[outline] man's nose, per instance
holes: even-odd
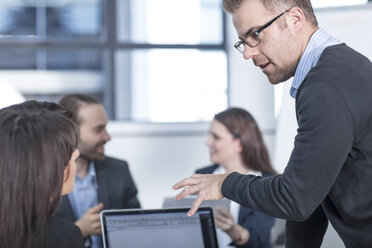
[[[245,44],[244,47],[244,51],[243,55],[244,59],[249,60],[247,59],[251,59],[253,58],[259,54],[259,50],[258,50],[257,46],[252,48],[252,47],[249,46]]]
[[[208,147],[211,147],[212,141],[212,139],[210,135],[209,135],[205,143]]]
[[[106,142],[110,140],[111,140],[111,137],[105,128],[103,135],[103,140]]]

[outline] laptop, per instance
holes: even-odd
[[[218,248],[216,232],[212,208],[206,207],[204,208],[199,208],[197,212],[191,217],[187,216],[188,208],[150,209],[152,210],[137,209],[115,210],[105,210],[100,213],[104,248],[149,248],[147,247],[160,248]]]
[[[197,196],[191,195],[183,198],[179,200],[175,200],[175,198],[173,197],[165,197],[163,201],[162,207],[165,208],[191,208],[193,204],[194,201],[196,200]],[[210,207],[214,210],[218,207],[223,209],[227,211],[230,211],[230,200],[226,198],[223,198],[219,200],[207,200],[203,201],[200,207]]]

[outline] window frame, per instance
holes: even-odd
[[[90,49],[103,51],[104,61],[107,69],[106,76],[107,81],[103,86],[104,91],[103,96],[103,103],[106,108],[109,119],[116,120],[116,110],[115,77],[116,73],[115,52],[121,50],[132,50],[137,49],[141,50],[152,49],[187,49],[210,50],[218,50],[227,53],[226,40],[226,14],[222,10],[222,42],[219,44],[158,44],[143,43],[125,42],[118,41],[117,30],[117,12],[116,10],[117,0],[102,0],[102,36],[96,40],[90,40],[88,39],[72,41],[42,38],[40,39],[32,37],[23,36],[15,37],[0,37],[0,47],[3,49],[15,49],[25,47],[36,51],[39,49],[46,51],[69,49],[69,50]],[[126,105],[130,108],[131,104],[131,99],[129,95]],[[227,90],[229,90],[229,83],[227,83]],[[227,74],[229,73],[227,69]]]

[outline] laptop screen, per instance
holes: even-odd
[[[101,219],[103,234],[104,247],[109,248],[141,248],[154,247],[171,248],[175,247],[182,248],[206,248],[218,248],[213,215],[211,208],[200,208],[192,217],[186,216],[190,208],[177,209],[167,209],[145,210],[136,209],[126,210],[106,210],[101,212]]]

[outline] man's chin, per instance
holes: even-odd
[[[92,151],[92,155],[94,158],[94,160],[104,160],[105,158],[104,150],[103,146],[98,147],[93,153]]]
[[[285,77],[271,76],[267,74],[266,75],[267,77],[270,83],[270,84],[275,85],[276,85],[283,82],[287,81],[290,77]]]
[[[282,82],[283,81],[270,81],[269,79],[270,84],[272,85],[276,85]]]
[[[93,157],[95,157],[94,160],[98,160],[101,161],[105,159],[105,155],[103,154],[95,154],[97,155]]]
[[[105,154],[101,154],[95,153],[93,154],[83,155],[81,154],[80,156],[85,159],[89,161],[96,160],[101,161],[105,159]]]
[[[280,83],[284,82],[288,80],[292,77],[294,76],[294,72],[291,73],[290,71],[280,70],[275,70],[270,73],[267,71],[264,72],[264,73],[267,77],[269,81],[272,85],[276,85]]]

